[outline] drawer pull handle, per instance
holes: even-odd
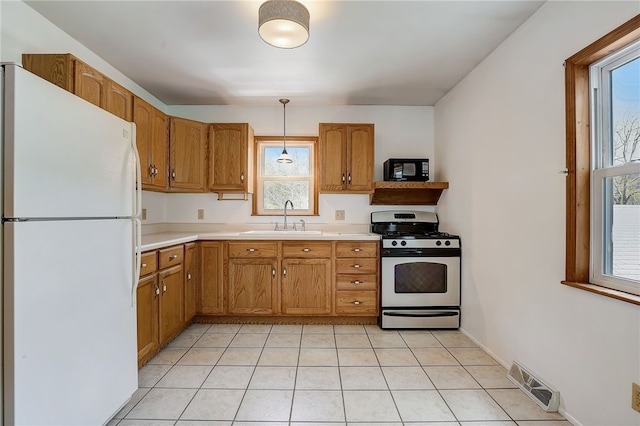
[[[363,303],[360,301],[353,301],[352,304],[357,305],[359,305]]]
[[[143,268],[147,267],[147,263],[142,263],[141,266]]]
[[[254,248],[249,248],[245,250],[250,253],[258,251],[258,249]]]
[[[361,268],[361,265],[360,264],[356,264],[352,266],[355,268]]]
[[[169,260],[173,260],[177,258],[179,256],[176,254],[172,255],[170,255],[169,258]]]
[[[283,270],[283,276],[286,277],[287,273],[286,267],[284,267]]]
[[[275,279],[276,273],[276,269],[274,268],[272,268],[272,275]]]
[[[155,287],[154,298],[155,300],[159,294],[160,296],[160,290],[157,284],[154,284]]]
[[[351,281],[352,284],[357,285],[362,284],[363,282],[359,280],[353,280],[355,281]]]
[[[191,276],[192,277],[190,272],[187,272],[187,280],[191,280]]]
[[[354,248],[353,251],[355,252],[359,252],[363,250],[360,248]]]
[[[160,282],[162,283],[162,293],[166,293],[167,289],[167,287],[164,281]]]
[[[309,248],[303,248],[302,251],[305,252],[311,252],[311,249]]]

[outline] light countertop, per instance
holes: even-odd
[[[306,240],[310,241],[333,240],[380,240],[380,235],[374,233],[342,232],[324,232],[316,231],[312,232],[294,231],[242,231],[240,232],[162,232],[146,234],[142,236],[142,245],[141,250],[146,251],[201,240]]]

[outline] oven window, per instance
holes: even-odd
[[[447,289],[447,264],[424,262],[414,262],[395,265],[394,279],[395,285],[395,293],[446,293]]]

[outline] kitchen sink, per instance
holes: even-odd
[[[323,231],[313,231],[283,230],[251,230],[247,231],[241,232],[241,234],[262,235],[321,235]]]

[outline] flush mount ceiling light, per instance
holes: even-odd
[[[292,163],[293,161],[287,152],[286,147],[286,104],[289,103],[289,99],[280,99],[279,101],[283,106],[283,150],[281,154],[277,160],[278,163]]]
[[[263,3],[259,9],[259,35],[266,43],[279,48],[296,48],[306,43],[309,37],[309,13],[305,6],[294,0],[270,0]]]

